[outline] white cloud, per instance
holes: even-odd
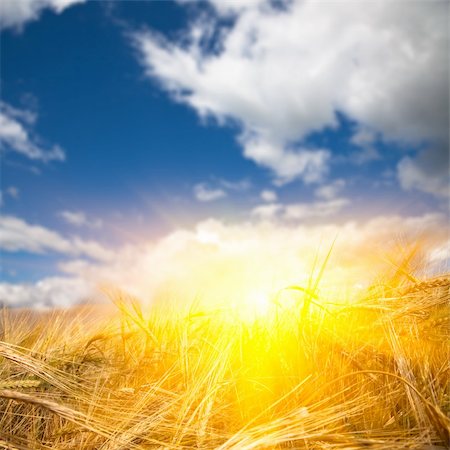
[[[330,200],[335,198],[342,190],[346,184],[344,179],[337,179],[332,182],[328,184],[323,185],[319,187],[315,190],[315,195],[321,199]]]
[[[269,190],[263,190],[260,194],[261,199],[266,202],[272,203],[277,201],[278,197],[275,191]]]
[[[232,191],[243,191],[247,190],[251,187],[251,183],[249,180],[245,179],[234,181],[224,179],[220,179],[219,181],[220,185],[224,187],[226,189]]]
[[[21,29],[26,22],[37,20],[44,9],[49,9],[58,14],[62,13],[63,10],[77,3],[82,3],[86,0],[2,0],[0,3],[0,29],[11,28]]]
[[[19,218],[11,216],[2,216],[0,219],[0,249],[10,252],[24,251],[32,253],[42,254],[52,252],[73,256],[82,255],[98,260],[107,260],[113,257],[114,253],[98,243],[94,241],[86,241],[76,237],[66,238],[54,231],[39,225],[30,224]]]
[[[232,1],[214,0],[210,0],[210,2],[217,11],[222,15],[233,15],[243,11],[250,8],[259,7],[265,3],[265,0],[246,0]],[[180,3],[192,1],[193,0],[179,0]]]
[[[0,107],[6,115],[13,118],[25,123],[29,125],[33,125],[37,120],[37,114],[33,111],[25,109],[19,109],[12,106],[0,100]]]
[[[285,207],[284,218],[292,220],[303,220],[315,218],[324,218],[336,215],[339,212],[350,203],[348,199],[344,198],[335,198],[327,200],[310,203],[302,203],[286,205]]]
[[[306,184],[322,181],[328,170],[328,162],[331,155],[329,151],[325,149],[299,148],[294,149],[288,146],[283,146],[281,141],[277,142],[268,138],[263,138],[255,134],[246,133],[240,136],[240,141],[244,147],[244,156],[254,161],[260,165],[272,169],[276,175],[275,182],[276,185],[282,185],[291,181],[300,176]]]
[[[20,110],[1,102],[0,105],[0,149],[3,151],[7,150],[14,151],[30,159],[46,162],[53,160],[61,161],[65,161],[65,154],[62,148],[56,145],[49,149],[45,148],[39,144],[39,140],[34,134],[32,127],[36,118],[33,112],[25,110]]]
[[[196,199],[201,202],[209,202],[223,198],[227,196],[227,193],[222,189],[216,189],[208,187],[205,183],[200,183],[194,186],[194,194]]]
[[[400,161],[397,168],[399,181],[402,187],[406,190],[416,189],[433,194],[437,196],[446,197],[450,197],[449,150],[444,148],[432,147],[433,148],[421,151],[416,158],[406,157]]]
[[[284,210],[284,205],[277,203],[270,203],[266,204],[258,205],[253,208],[251,212],[252,216],[254,216],[264,220],[271,220],[275,218],[280,212]]]
[[[60,308],[68,307],[93,298],[93,287],[89,283],[78,278],[54,277],[51,277],[40,280],[35,283],[22,283],[18,284],[8,283],[0,283],[0,304],[6,305],[10,307],[25,308],[34,308],[38,309],[55,307]]]
[[[84,212],[80,211],[70,211],[66,210],[60,212],[59,215],[65,222],[71,225],[78,227],[86,227],[96,229],[100,229],[103,225],[102,219],[93,219],[88,217]]]
[[[251,183],[248,179],[236,180],[230,180],[219,178],[210,183],[198,183],[193,188],[194,197],[201,202],[210,202],[224,198],[233,193],[246,191],[251,187]]]
[[[223,124],[230,119],[241,125],[242,133],[239,139],[244,149],[244,156],[273,171],[278,181],[285,182],[297,178],[312,182],[320,180],[327,171],[330,156],[326,149],[305,148],[302,141],[309,133],[337,125],[336,110],[341,111],[361,126],[379,134],[380,138],[405,144],[427,140],[448,144],[448,18],[446,2],[365,2],[364,7],[355,8],[352,1],[323,3],[311,0],[286,2],[285,9],[272,7],[268,1],[223,2],[210,0],[219,15],[235,14],[234,24],[226,28],[212,17],[208,20],[205,16],[193,23],[181,41],[170,41],[151,32],[135,33],[134,41],[139,49],[147,75],[158,80],[175,100],[190,105],[201,117],[213,117]],[[364,158],[373,159],[376,155],[373,151]],[[211,48],[211,41],[216,51],[204,50]]]
[[[316,201],[317,202],[284,204],[278,203],[271,203],[259,205],[253,208],[251,212],[252,216],[265,220],[282,219],[289,221],[302,221],[320,218],[329,218],[334,216],[349,204],[349,200],[345,198],[335,198],[331,197],[324,200]]]

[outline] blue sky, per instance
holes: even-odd
[[[117,250],[163,240],[182,229],[191,230],[210,218],[226,225],[267,223],[276,230],[301,226],[344,226],[352,221],[363,224],[380,217],[423,218],[417,233],[436,228],[446,241],[443,226],[448,220],[448,23],[446,2],[418,2],[411,6],[398,2],[380,2],[370,17],[362,11],[352,12],[346,1],[327,8],[309,3],[256,1],[228,2],[150,2],[46,1],[21,0],[4,2],[1,23],[2,178],[1,182],[4,237],[2,243],[2,276],[5,288],[30,286],[52,277],[76,279],[81,273],[67,272],[63,265],[75,260],[87,264],[106,263]]]

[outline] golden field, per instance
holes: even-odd
[[[17,449],[264,449],[296,448],[301,449],[445,449],[450,443],[449,351],[450,279],[446,276],[425,280],[398,275],[373,284],[353,302],[322,300],[317,283],[305,287],[291,286],[250,317],[243,318],[223,309],[204,311],[195,301],[183,308],[162,302],[144,310],[137,301],[117,292],[113,294],[114,308],[90,307],[36,314],[26,311],[3,310],[0,326],[0,448]]]

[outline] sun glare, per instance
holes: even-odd
[[[246,298],[246,304],[244,307],[244,315],[254,319],[266,316],[268,315],[271,309],[272,303],[270,298],[270,294],[262,290],[255,290],[250,292]]]

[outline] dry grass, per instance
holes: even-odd
[[[320,305],[320,296],[305,289],[293,290],[298,302],[297,308],[276,307],[271,315],[248,322],[236,320],[224,313],[167,311],[160,305],[145,315],[136,302],[117,299],[118,312],[104,320],[88,321],[89,312],[62,312],[29,321],[27,314],[3,310],[0,349],[0,448],[21,449],[185,449],[189,448],[222,449],[299,448],[303,449],[444,449],[450,444],[449,395],[449,279],[444,277],[436,280],[380,283],[355,305]]]

